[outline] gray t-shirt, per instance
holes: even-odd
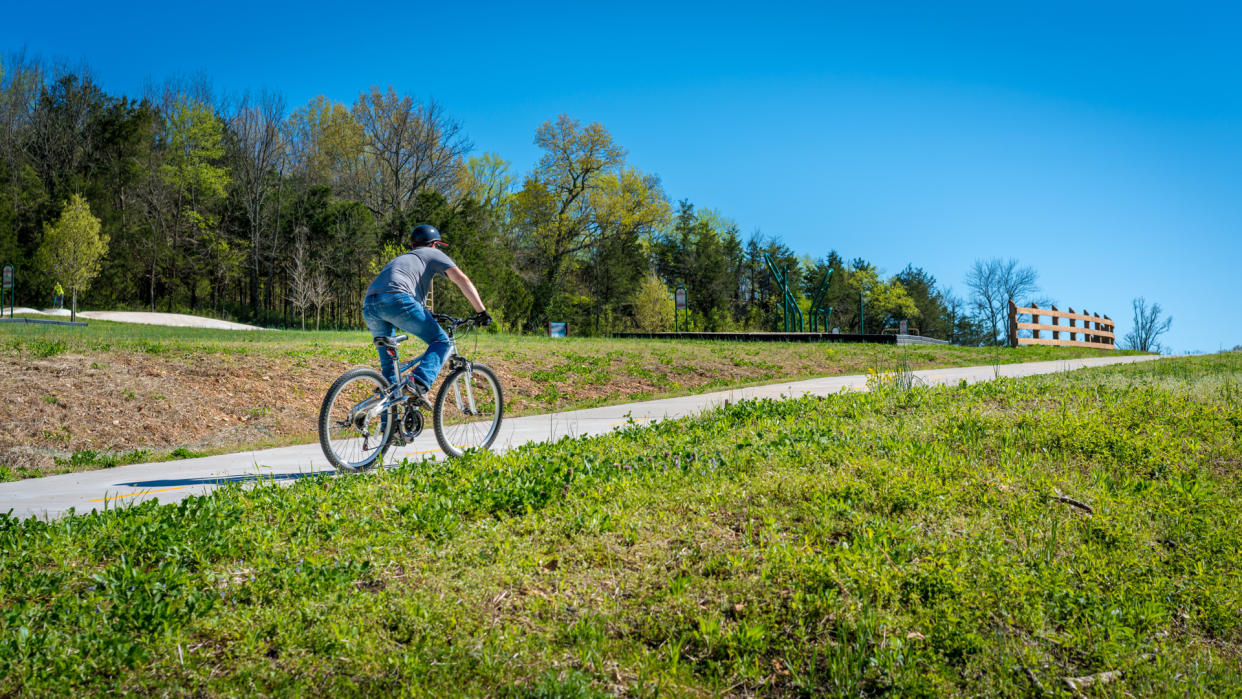
[[[412,294],[420,303],[424,303],[434,277],[457,265],[446,254],[434,247],[427,246],[415,249],[398,256],[388,263],[368,287],[366,295],[400,292]]]

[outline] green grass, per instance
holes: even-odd
[[[1083,691],[1100,696],[1221,696],[1242,694],[1242,405],[1239,400],[1242,354],[1172,360],[957,388],[904,390],[879,380],[870,394],[733,404],[696,419],[440,463],[410,463],[374,474],[228,489],[168,506],[151,504],[48,522],[0,518],[0,693],[394,694],[532,696],[779,694],[933,696],[1070,696],[1064,679],[1120,670],[1121,678]]]
[[[1119,353],[1085,348],[1026,346],[1017,349],[938,346],[897,347],[859,344],[668,341],[598,338],[556,338],[478,333],[461,344],[459,350],[498,364],[551,356],[559,361],[548,366],[552,378],[572,378],[575,373],[595,378],[589,367],[605,368],[625,359],[652,360],[662,364],[679,364],[708,352],[720,355],[735,365],[786,371],[794,358],[803,362],[807,370],[826,361],[860,361],[871,366],[902,353],[915,364],[958,365],[1034,361]],[[376,363],[369,334],[361,331],[313,331],[281,330],[239,331],[142,325],[95,320],[85,327],[13,324],[0,324],[0,350],[23,356],[48,357],[69,353],[137,352],[158,355],[191,356],[203,354],[262,355],[293,358],[319,356],[360,363]]]

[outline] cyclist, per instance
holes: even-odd
[[[418,404],[431,408],[426,396],[451,348],[447,335],[424,304],[433,279],[437,276],[446,276],[457,285],[477,313],[473,320],[481,327],[493,322],[472,282],[440,248],[446,246],[436,228],[424,223],[413,228],[409,235],[409,250],[390,261],[368,287],[363,306],[363,316],[376,342],[382,375],[392,384],[396,384],[398,368],[388,350],[386,340],[394,334],[394,327],[406,330],[427,343],[429,349],[403,388],[415,394]]]

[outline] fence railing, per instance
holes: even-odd
[[[1087,347],[1106,349],[1115,349],[1114,323],[1107,315],[1091,314],[1085,310],[1079,313],[1070,308],[1066,311],[1061,311],[1054,305],[1049,309],[1042,309],[1033,303],[1028,307],[1017,306],[1011,298],[1009,302],[1009,342],[1010,346],[1027,345],[1045,345]],[[1017,322],[1020,314],[1030,314],[1030,322]],[[1031,330],[1032,337],[1019,337],[1019,330]],[[1040,317],[1049,317],[1051,323],[1040,323]],[[1041,332],[1051,332],[1051,338],[1041,336]]]

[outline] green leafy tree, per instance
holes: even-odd
[[[181,253],[181,258],[174,258],[173,277],[186,277],[192,307],[197,305],[197,289],[194,274],[185,272],[187,267],[196,268],[195,262],[202,262],[212,271],[216,286],[226,281],[234,262],[242,259],[231,255],[232,249],[220,240],[218,207],[224,201],[230,179],[230,172],[220,164],[224,158],[223,123],[207,104],[194,100],[184,99],[177,102],[166,118],[167,157],[160,170],[160,178],[172,192],[176,203],[175,224],[172,230],[175,250]]]
[[[604,187],[606,177],[617,172],[624,162],[625,152],[612,138],[602,124],[594,123],[584,126],[576,119],[561,115],[555,123],[546,122],[537,129],[535,143],[544,152],[537,166],[515,198],[515,225],[521,229],[523,259],[519,263],[529,276],[533,297],[533,315],[530,326],[538,326],[545,321],[559,293],[571,259],[592,245],[594,229],[593,202]]]
[[[633,302],[635,324],[639,330],[647,332],[667,331],[672,328],[674,322],[675,306],[671,291],[654,272],[649,272],[640,282]]]
[[[734,325],[739,290],[738,271],[741,246],[735,226],[714,212],[708,211],[697,213],[692,203],[683,200],[670,228],[652,239],[652,252],[657,270],[673,286],[685,285],[689,293],[689,308],[698,326],[709,331],[723,330]]]
[[[293,174],[301,178],[307,186],[326,185],[342,197],[360,187],[354,180],[359,175],[360,160],[366,145],[366,136],[348,107],[343,104],[333,102],[324,96],[316,96],[305,106],[295,111],[285,123],[284,137]]]
[[[488,153],[480,156],[473,156],[468,159],[465,167],[460,170],[458,188],[461,197],[474,199],[479,205],[490,211],[499,212],[505,207],[512,192],[514,179],[510,172],[510,163],[494,153]]]
[[[75,193],[65,205],[60,217],[52,224],[45,227],[42,245],[39,250],[39,263],[48,275],[68,287],[72,295],[71,318],[76,321],[76,302],[79,291],[85,290],[100,270],[100,262],[107,251],[109,240],[108,235],[101,235],[101,222],[91,212],[90,207],[85,198]]]
[[[918,309],[919,329],[923,336],[947,339],[953,334],[948,311],[943,293],[937,288],[936,279],[923,269],[909,265],[894,278],[901,284]]]

